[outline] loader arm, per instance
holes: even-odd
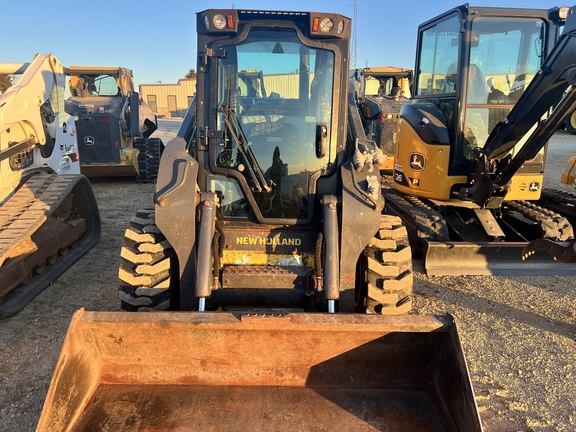
[[[48,141],[43,119],[51,115],[49,111],[60,112],[64,111],[64,98],[57,96],[63,95],[64,83],[64,68],[54,55],[38,54],[31,63],[8,63],[0,64],[0,74],[10,74],[23,73],[17,84],[9,88],[0,98],[0,133],[19,123],[25,123],[29,130],[28,137],[25,141],[27,147],[33,144],[45,145]],[[45,105],[48,100],[57,101],[58,106],[51,108]],[[0,160],[9,157],[4,149],[0,155]],[[48,157],[50,152],[43,152],[43,156]]]
[[[564,31],[537,74],[512,109],[507,117],[495,126],[482,149],[478,151],[476,159],[476,169],[471,174],[473,187],[460,189],[460,199],[473,201],[484,207],[496,191],[506,191],[506,186],[524,163],[534,158],[545,145],[565,119],[576,107],[576,28],[575,7],[569,11]],[[509,156],[510,152],[536,123],[536,128],[525,143],[514,156]],[[555,107],[546,119],[541,120],[551,107]],[[495,167],[489,170],[491,162],[495,162]]]

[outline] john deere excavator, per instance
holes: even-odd
[[[197,93],[176,138],[168,143],[161,160],[154,208],[139,211],[126,232],[119,273],[122,309],[147,313],[78,311],[72,321],[37,430],[105,430],[109,429],[164,430],[200,429],[205,430],[482,430],[455,323],[450,316],[406,316],[411,309],[412,281],[411,253],[406,232],[398,217],[381,214],[384,204],[380,189],[378,147],[366,138],[354,96],[349,94],[348,80],[350,19],[329,13],[210,9],[197,14],[198,48]],[[266,91],[247,92],[240,82],[246,71],[261,72]]]
[[[100,238],[100,217],[92,189],[87,179],[80,174],[78,150],[74,120],[64,111],[64,96],[65,80],[63,66],[54,55],[37,54],[31,63],[0,63],[0,73],[21,75],[17,82],[0,95],[0,319],[9,316],[18,311],[94,245]]]
[[[160,139],[150,137],[157,129],[157,117],[134,89],[134,78],[131,70],[121,67],[70,66],[66,69],[70,82],[70,96],[66,101],[66,112],[75,117],[80,151],[81,172],[89,177],[116,176],[135,176],[139,182],[150,182],[156,180],[160,158],[164,145]]]
[[[573,239],[576,220],[564,204],[542,189],[547,141],[576,105],[575,79],[576,75],[576,21],[574,10],[566,7],[541,10],[474,7],[465,5],[453,9],[419,26],[416,66],[414,103],[402,107],[392,184],[385,186],[386,213],[400,215],[408,229],[413,249],[425,256],[425,266],[427,274],[449,274],[576,273],[576,266],[555,262],[542,253],[522,262],[522,249],[531,241],[542,238],[563,241]]]

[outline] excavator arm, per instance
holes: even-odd
[[[490,201],[501,202],[510,181],[524,163],[535,157],[545,145],[565,119],[576,107],[576,6],[568,11],[563,33],[535,77],[504,120],[498,123],[489,136],[484,147],[477,152],[474,172],[472,174],[473,185],[460,191],[460,199],[473,201],[483,207],[491,207]],[[530,130],[537,123],[537,127],[515,155],[509,154],[516,145]],[[551,107],[555,107],[547,118],[542,119]]]

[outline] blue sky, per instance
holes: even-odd
[[[136,83],[174,83],[185,75],[190,68],[196,68],[196,36],[195,13],[208,8],[222,8],[283,9],[279,4],[288,4],[288,10],[310,10],[336,12],[354,18],[354,0],[293,0],[286,2],[255,0],[154,0],[126,1],[98,0],[91,2],[73,2],[38,0],[3,0],[1,9],[3,19],[0,28],[0,62],[29,62],[36,53],[54,53],[64,65],[105,66],[122,66],[133,70]],[[357,67],[390,65],[413,68],[417,28],[420,23],[467,1],[431,0],[394,1],[384,0],[357,0]],[[542,8],[573,4],[556,2],[552,0],[469,0],[470,5],[487,6]]]

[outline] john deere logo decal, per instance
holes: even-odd
[[[84,144],[89,145],[94,145],[95,143],[94,137],[92,136],[88,136],[84,137]]]
[[[415,153],[411,153],[410,158],[409,165],[412,171],[423,171],[425,167],[425,157],[423,154],[414,152]]]

